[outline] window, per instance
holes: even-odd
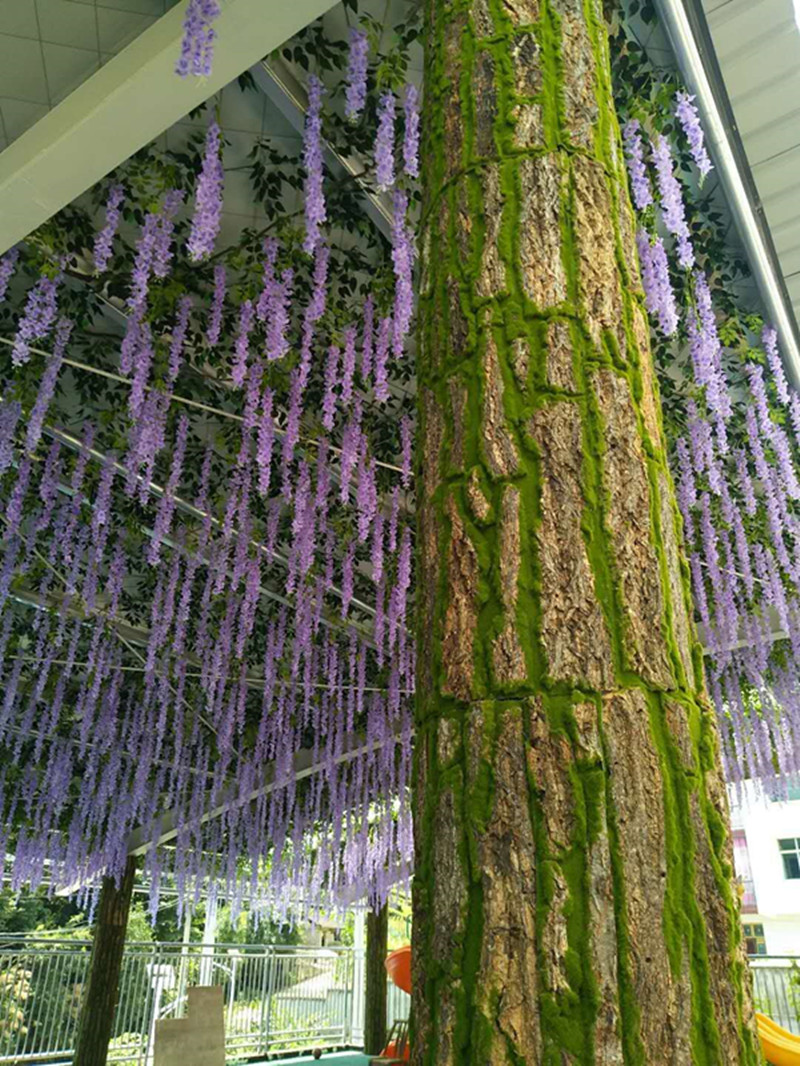
[[[800,879],[800,838],[782,838],[778,842],[783,861],[785,877],[787,879]]]
[[[763,924],[757,924],[744,923],[743,928],[747,955],[766,955],[766,945]]]

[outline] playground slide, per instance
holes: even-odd
[[[411,948],[409,944],[390,953],[385,960],[385,965],[388,975],[395,985],[405,992],[411,995]]]
[[[765,1057],[770,1066],[800,1066],[800,1038],[784,1029],[763,1014],[756,1013],[759,1036]]]

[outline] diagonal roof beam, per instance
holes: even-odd
[[[174,72],[183,34],[182,25],[187,3],[183,0],[104,66],[0,154],[0,255],[161,133],[334,5],[332,0],[227,0],[215,25],[218,35],[212,76],[179,78]]]

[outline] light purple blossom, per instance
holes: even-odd
[[[327,218],[323,185],[322,121],[321,114],[324,88],[319,78],[312,74],[309,79],[308,102],[304,134],[304,165],[306,170],[305,203],[306,236],[303,249],[311,255],[322,240],[320,231]]]
[[[23,409],[19,401],[0,400],[0,476],[9,468],[13,461],[14,453],[14,436]]]
[[[162,279],[168,275],[169,269],[173,254],[172,243],[176,216],[183,202],[185,194],[183,190],[172,189],[165,194],[158,218],[158,226],[154,236],[152,260],[152,271],[155,277]]]
[[[214,267],[214,297],[206,337],[207,343],[212,347],[216,346],[219,341],[221,330],[226,287],[226,273],[224,265],[219,264]]]
[[[386,191],[394,185],[395,177],[394,143],[395,139],[395,95],[390,91],[386,91],[381,95],[378,110],[378,126],[375,144],[376,183],[379,191]]]
[[[249,335],[254,325],[255,311],[252,301],[247,299],[240,306],[239,329],[235,346],[235,357],[231,373],[231,379],[236,387],[241,388],[245,381],[247,370],[247,362],[249,354]]]
[[[324,393],[322,405],[322,423],[325,429],[330,432],[333,428],[336,406],[336,394],[335,390],[339,375],[340,351],[336,345],[331,345],[328,350],[325,368],[324,383]]]
[[[26,437],[26,449],[30,452],[34,452],[41,436],[44,419],[55,391],[56,382],[66,348],[74,325],[69,319],[61,317],[56,326],[54,351],[48,360],[40,382],[38,394],[28,421]]]
[[[355,120],[362,111],[365,105],[367,92],[367,76],[369,43],[367,33],[353,26],[350,31],[350,47],[348,63],[346,96],[345,101],[345,114],[348,119]]]
[[[59,286],[63,276],[60,271],[55,277],[41,276],[39,280],[28,293],[24,310],[18,325],[11,356],[13,366],[20,366],[29,360],[31,342],[45,337],[53,326],[57,311],[57,295]]]
[[[637,210],[642,211],[653,203],[652,191],[647,174],[639,121],[634,119],[628,122],[623,129],[623,139],[634,204]]]
[[[375,397],[382,402],[388,400],[390,393],[388,382],[388,359],[391,340],[393,333],[393,322],[391,316],[386,316],[379,321],[378,334],[375,352],[374,377]]]
[[[4,299],[19,258],[19,249],[14,247],[4,255],[0,261],[0,302]]]
[[[782,403],[786,405],[790,405],[790,393],[783,365],[778,346],[777,332],[773,327],[765,326],[762,332],[762,343],[767,356],[767,361],[777,393]]]
[[[223,201],[224,171],[220,155],[221,143],[221,129],[215,120],[208,125],[202,168],[197,181],[195,197],[195,210],[187,246],[189,257],[193,262],[198,262],[212,254],[221,224]]]
[[[182,355],[193,301],[191,296],[185,294],[179,300],[175,323],[172,334],[169,355],[168,380],[172,383],[177,379],[182,360]]]
[[[697,110],[693,102],[695,97],[682,91],[676,94],[676,106],[675,113],[688,140],[692,157],[703,179],[713,169],[713,165],[706,150],[704,140],[704,134]]]
[[[689,344],[692,357],[695,379],[698,385],[705,387],[708,407],[718,418],[718,437],[722,433],[720,440],[720,449],[723,453],[728,449],[724,433],[724,423],[731,417],[732,407],[722,364],[722,352],[710,290],[704,272],[697,270],[695,274],[695,290],[696,315],[690,314],[688,321]]]
[[[96,273],[101,274],[105,272],[111,259],[113,242],[118,228],[121,215],[121,206],[124,199],[124,187],[118,184],[110,189],[105,209],[105,223],[95,240],[93,255]]]
[[[266,387],[262,396],[256,455],[256,461],[258,468],[258,491],[261,496],[267,495],[270,483],[272,451],[274,439],[274,425],[272,412],[273,396],[272,391]]]
[[[653,161],[656,170],[663,218],[667,229],[676,237],[679,263],[685,269],[691,268],[695,261],[688,225],[686,221],[683,200],[680,185],[673,171],[673,163],[669,143],[661,134],[656,134],[652,144]]]
[[[365,386],[368,386],[372,372],[374,337],[374,305],[372,296],[368,295],[364,303],[364,309],[362,343],[361,376]]]
[[[343,406],[347,406],[352,402],[354,376],[357,356],[356,347],[356,328],[351,326],[344,329],[343,340],[344,345],[342,373],[341,398]]]
[[[662,333],[666,336],[674,336],[678,326],[678,315],[670,279],[667,256],[661,238],[657,236],[652,244],[645,229],[640,229],[637,233],[637,244],[642,271],[642,279],[645,292],[645,300],[648,313],[655,318]]]
[[[393,352],[396,358],[402,357],[404,340],[408,334],[413,313],[413,253],[410,230],[406,223],[408,204],[408,195],[397,188],[394,193],[392,237],[392,256],[395,278],[395,292],[393,330]]]
[[[419,94],[415,85],[408,84],[404,93],[403,103],[405,122],[403,152],[405,174],[416,179],[419,175],[419,128],[420,124],[419,101]]]
[[[211,23],[220,15],[220,6],[217,0],[189,0],[183,23],[183,36],[180,56],[176,63],[176,73],[182,77],[192,74],[198,76],[210,76],[212,68],[213,54],[213,46],[216,34]]]
[[[294,280],[294,272],[290,267],[283,271],[280,282],[276,281],[272,290],[267,309],[266,358],[271,361],[283,358],[288,352],[290,347],[287,333],[290,323],[290,305]]]
[[[169,536],[175,507],[175,497],[177,493],[182,473],[188,429],[188,419],[181,414],[178,425],[170,475],[159,504],[147,558],[150,565],[154,566],[159,562],[161,545],[164,539]]]

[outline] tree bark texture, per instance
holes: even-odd
[[[378,912],[367,911],[366,949],[366,981],[364,1035],[364,1054],[378,1056],[386,1045],[387,1025],[387,975],[385,964],[388,951],[388,905],[384,905]]]
[[[73,1066],[105,1066],[112,1034],[119,989],[120,974],[137,861],[130,856],[119,884],[111,876],[103,880],[96,918],[88,983],[83,996]]]
[[[418,668],[415,788],[414,1060],[418,1064],[632,1064],[751,1064],[759,1061],[732,871],[727,805],[714,718],[707,701],[650,351],[619,132],[611,94],[607,38],[600,0],[427,0],[419,365]]]

